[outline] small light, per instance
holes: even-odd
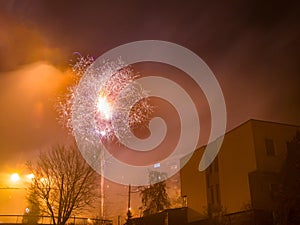
[[[155,163],[153,167],[155,168],[159,168],[160,167],[160,163],[156,163],[156,165]]]
[[[35,177],[34,174],[30,173],[32,174],[27,174],[26,177],[30,180],[31,180]]]
[[[31,211],[30,210],[29,208],[26,208],[25,211],[27,214]]]
[[[177,165],[172,165],[171,168],[173,170],[177,169]]]

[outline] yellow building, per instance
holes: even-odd
[[[205,147],[196,150],[191,158],[188,162],[181,170],[181,188],[182,196],[187,196],[187,205],[189,209],[188,217],[190,221],[199,220],[207,215],[207,208],[221,206],[225,209],[227,214],[240,212],[249,208],[259,210],[273,211],[275,203],[274,194],[278,186],[278,174],[285,160],[287,149],[286,143],[291,140],[296,135],[296,131],[300,130],[300,126],[296,126],[271,122],[255,120],[250,120],[225,134],[223,144],[217,157],[211,165],[203,172],[198,172],[198,166]],[[183,157],[182,161],[186,160]]]

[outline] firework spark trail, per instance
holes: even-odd
[[[100,164],[101,175],[100,186],[100,214],[101,218],[104,219],[104,191],[104,175],[103,177],[104,169],[104,156],[103,151],[99,154],[101,154],[100,159],[101,163]]]

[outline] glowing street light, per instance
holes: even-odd
[[[13,173],[10,177],[11,182],[15,183],[19,181],[20,179],[20,177],[18,173]]]
[[[27,174],[26,177],[27,179],[31,180],[35,177],[34,174],[30,173],[32,174]]]

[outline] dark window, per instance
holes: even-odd
[[[212,164],[210,164],[210,166],[208,167],[208,171],[211,175],[212,173]]]
[[[206,175],[206,183],[208,188],[210,185],[210,181],[209,176],[210,176],[207,172]]]
[[[187,196],[185,195],[186,196],[182,196],[182,205],[183,207],[187,207]]]
[[[269,138],[265,139],[266,154],[269,156],[275,156],[275,150],[274,143],[272,139],[267,139]]]
[[[215,172],[218,172],[219,171],[218,158],[217,156],[214,161],[214,166]]]

